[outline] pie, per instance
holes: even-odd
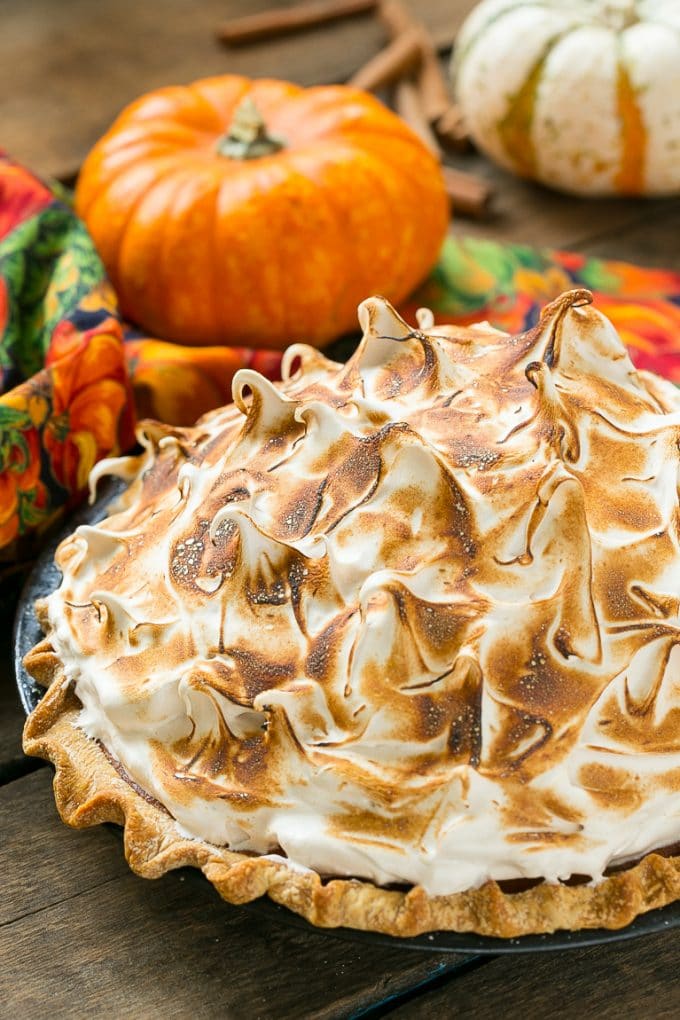
[[[359,307],[364,339],[346,365],[301,344],[288,348],[279,385],[245,369],[234,378],[234,402],[185,429],[141,423],[141,455],[104,462],[91,476],[121,475],[129,484],[105,521],[78,528],[57,550],[63,583],[37,607],[46,638],[27,656],[26,667],[49,690],[26,724],[25,748],[54,762],[56,801],[65,821],[79,827],[109,820],[124,824],[127,859],[135,871],[151,878],[178,866],[197,865],[228,901],[239,903],[266,894],[320,926],[350,926],[404,936],[442,928],[506,937],[566,928],[619,927],[680,893],[680,602],[680,521],[678,509],[680,394],[669,382],[635,369],[617,333],[583,291],[571,291],[546,308],[536,329],[513,337],[487,326],[437,327],[425,309],[413,329],[380,297]]]

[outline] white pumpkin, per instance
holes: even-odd
[[[517,173],[569,192],[588,194],[668,194],[680,191],[680,0],[483,0],[471,13],[458,36],[453,64],[454,88],[474,142],[494,160]]]

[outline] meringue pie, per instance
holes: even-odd
[[[65,820],[79,826],[111,819],[124,823],[131,867],[149,877],[184,864],[198,865],[226,899],[240,903],[266,893],[321,926],[347,925],[401,935],[446,928],[503,936],[581,927],[620,927],[644,911],[680,897],[680,730],[680,540],[678,500],[680,394],[670,383],[635,368],[612,325],[592,307],[589,292],[573,290],[546,308],[536,329],[513,337],[485,325],[438,327],[425,309],[414,329],[381,298],[367,299],[358,310],[364,339],[345,365],[301,344],[288,349],[278,385],[246,369],[234,378],[234,402],[183,430],[145,421],[138,431],[141,455],[103,462],[91,476],[120,475],[129,483],[104,522],[79,528],[57,549],[62,585],[37,607],[47,637],[27,658],[27,668],[50,689],[26,724],[25,748],[56,763],[56,801]]]

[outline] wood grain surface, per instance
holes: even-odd
[[[287,4],[278,0],[151,0],[141,3],[136,0],[4,0],[0,8],[0,114],[1,146],[42,174],[60,176],[72,172],[124,105],[148,89],[186,82],[209,75],[231,73],[292,79],[303,85],[345,81],[386,42],[386,33],[377,18],[366,15],[232,51],[215,40],[215,29],[229,17]],[[433,30],[456,27],[473,4],[471,0],[411,0],[421,19]]]
[[[251,912],[224,904],[200,876],[191,872],[174,873],[154,882],[137,878],[125,866],[121,839],[111,827],[74,832],[59,823],[51,796],[51,770],[45,769],[0,788],[0,829],[5,847],[12,847],[12,867],[6,875],[0,904],[1,1016],[14,1017],[118,1016],[152,1018],[342,1017],[458,969],[467,958],[355,943],[269,921]],[[32,979],[39,960],[39,980]]]
[[[452,233],[557,248],[583,249],[601,242],[602,253],[608,257],[618,257],[621,243],[629,230],[642,235],[648,223],[680,215],[680,201],[676,198],[631,200],[619,198],[593,199],[560,194],[528,181],[524,181],[491,164],[480,154],[448,154],[446,162],[459,169],[474,173],[490,181],[495,189],[490,218],[479,221],[458,219],[453,210]],[[656,254],[658,258],[673,259],[673,245]],[[675,258],[677,263],[677,240]]]
[[[391,1020],[429,1020],[436,1017],[473,1017],[477,1020],[493,1020],[497,1018],[582,1017],[587,1020],[675,1020],[680,1014],[680,983],[671,973],[678,956],[678,932],[669,931],[636,940],[572,950],[566,953],[513,957],[497,957],[480,970],[472,970],[456,977],[455,981],[415,999],[391,1012]]]
[[[50,769],[21,755],[20,734],[23,719],[13,682],[10,624],[4,619],[0,633],[0,1018],[203,1018],[411,1017],[538,1018],[669,1018],[679,1015],[676,935],[670,933],[603,947],[537,956],[474,959],[343,941],[324,933],[311,933],[223,904],[200,876],[176,872],[154,883],[138,879],[126,869],[120,837],[109,827],[73,833],[61,824],[53,807]],[[42,175],[68,176],[125,103],[149,88],[225,72],[290,78],[304,84],[345,80],[386,42],[377,19],[364,16],[265,43],[228,51],[215,40],[215,29],[229,17],[273,6],[272,0],[145,0],[5,0],[0,7],[0,117],[2,146]],[[479,223],[453,216],[455,233],[580,251],[680,269],[680,201],[576,200],[514,179],[474,154],[449,157],[451,165],[489,178],[496,189],[492,215]],[[411,0],[410,7],[435,31],[456,28],[474,0]]]

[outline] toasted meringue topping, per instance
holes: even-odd
[[[80,527],[58,549],[63,584],[49,599],[50,636],[83,705],[79,725],[121,762],[136,783],[163,804],[188,834],[242,851],[283,855],[296,867],[387,882],[417,883],[436,896],[475,887],[487,879],[601,877],[606,868],[680,839],[680,565],[678,501],[680,398],[670,383],[635,370],[616,332],[583,291],[573,291],[547,308],[537,329],[513,338],[482,324],[468,329],[434,326],[427,311],[411,329],[383,299],[371,298],[359,308],[364,338],[346,366],[300,344],[287,351],[281,385],[244,370],[234,380],[234,402],[187,430],[141,425],[142,456],[100,467],[131,480],[114,514],[95,527]]]

